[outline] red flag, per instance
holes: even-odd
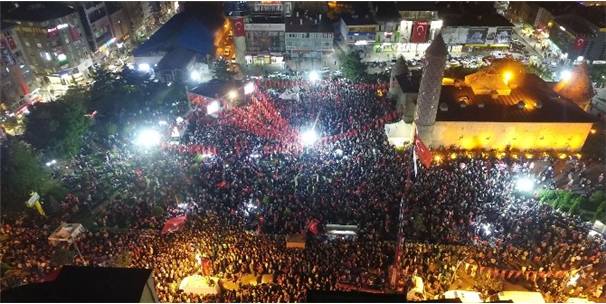
[[[319,226],[318,228],[320,221],[314,218],[310,220],[307,226],[307,231],[311,232],[312,234],[317,235],[319,232]]]
[[[244,36],[245,34],[244,19],[240,17],[241,18],[238,18],[232,19],[233,25],[233,33],[235,37]]]
[[[432,160],[432,156],[431,152],[418,136],[415,135],[415,151],[421,161],[422,164],[427,168],[429,168],[431,164]]]
[[[415,22],[412,28],[412,32],[410,41],[413,43],[423,43],[427,42],[427,34],[429,29],[429,25],[428,22]]]
[[[166,234],[171,233],[178,230],[183,226],[185,222],[187,217],[185,215],[181,216],[178,216],[170,219],[166,221],[162,229],[162,235]]]
[[[225,188],[229,185],[227,181],[224,180],[216,184],[216,187],[220,189],[224,189]]]

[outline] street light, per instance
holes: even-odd
[[[309,81],[314,82],[316,82],[320,80],[320,74],[316,71],[310,71],[308,75],[308,77]]]
[[[522,177],[519,177],[515,182],[515,187],[518,192],[520,192],[529,193],[533,191],[535,187],[535,182],[532,178],[525,176]]]
[[[248,82],[244,87],[244,94],[248,95],[249,94],[253,93],[255,90],[255,84],[252,82]]]
[[[207,114],[211,115],[218,112],[220,108],[220,106],[218,102],[216,101],[212,101],[211,103],[207,105]]]
[[[568,70],[563,70],[560,74],[560,79],[563,81],[569,81],[572,77],[572,73],[571,71],[567,69]]]
[[[159,145],[161,140],[161,136],[159,132],[153,129],[145,129],[141,131],[140,131],[135,140],[135,144],[144,148],[151,148],[151,147]]]
[[[192,81],[199,82],[201,81],[202,76],[200,72],[196,70],[192,70],[190,73],[190,77]]]
[[[319,138],[319,137],[316,131],[313,128],[308,130],[301,133],[300,136],[300,143],[304,146],[310,146],[314,144]]]
[[[227,93],[227,97],[231,100],[236,99],[238,96],[238,94],[236,90],[231,90]]]
[[[138,64],[138,69],[140,72],[144,72],[145,73],[149,72],[151,68],[149,64],[145,63],[142,63]]]

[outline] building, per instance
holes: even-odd
[[[441,32],[450,54],[456,56],[470,52],[484,50],[506,50],[510,48],[512,40],[513,30],[513,25],[506,19],[502,16],[496,13],[495,9],[490,3],[486,2],[470,4],[461,2],[462,3],[449,3],[444,7],[440,9],[440,15],[443,20],[443,28]]]
[[[0,63],[0,101],[8,110],[17,111],[24,108],[22,106],[41,100],[39,93],[39,82],[28,63],[25,60],[23,46],[19,40],[16,31],[16,24],[12,23],[2,22],[0,25]]]
[[[194,70],[198,72],[199,65],[208,63],[208,57],[214,53],[213,38],[212,34],[202,23],[197,17],[191,14],[185,12],[176,15],[167,22],[146,41],[134,50],[133,54],[135,61],[135,66],[140,70],[153,72],[162,80],[166,82],[175,81],[189,81],[192,74],[197,76],[192,78],[198,78],[196,72],[192,73]]]
[[[17,302],[92,302],[96,301],[103,302],[159,303],[151,270],[147,269],[124,268],[64,266],[60,271],[47,277],[45,282],[25,285],[2,291],[1,297],[4,301]]]
[[[506,15],[511,23],[522,23],[527,24],[531,26],[536,29],[546,29],[549,22],[553,20],[553,16],[549,10],[547,9],[539,2],[510,1],[508,9]]]
[[[100,49],[109,46],[113,37],[113,32],[106,5],[106,3],[101,1],[90,1],[86,2],[74,2],[74,5],[77,5],[81,20],[85,30],[90,49],[94,52],[96,52]]]
[[[22,52],[18,53],[16,57],[22,57],[24,62],[30,67],[36,77],[41,78],[44,89],[42,93],[46,99],[51,99],[64,93],[70,83],[77,83],[86,77],[93,62],[90,56],[90,50],[84,35],[84,30],[77,12],[75,8],[58,2],[17,2],[3,8],[3,20],[14,23],[14,29],[11,36]]]
[[[340,41],[348,47],[363,47],[374,44],[379,26],[372,18],[370,15],[361,16],[355,13],[353,14],[347,14],[341,17],[339,27]]]
[[[533,150],[580,151],[596,119],[585,112],[572,101],[565,98],[555,92],[552,86],[533,74],[528,74],[515,63],[505,62],[484,69],[460,79],[443,77],[445,62],[447,55],[447,46],[439,35],[426,51],[426,63],[419,87],[413,123],[402,121],[386,128],[390,142],[400,145],[411,140],[415,130],[426,145],[432,148],[445,147],[454,147],[465,150],[477,149],[488,150],[500,150],[513,149],[522,151]],[[391,92],[397,98],[404,93],[401,84]]]
[[[438,13],[438,9],[434,3],[430,2],[399,2],[397,8],[401,19],[399,28],[400,36],[398,55],[408,58],[418,58],[423,55],[430,43],[442,29],[443,22]]]
[[[286,20],[285,29],[285,50],[288,66],[295,70],[307,71],[320,68],[331,64],[331,56],[334,52],[333,44],[334,40],[334,32],[331,25],[321,13],[311,16],[298,13],[299,17],[291,17]]]
[[[245,60],[247,65],[275,65],[280,67],[284,66],[285,43],[285,19],[280,16],[255,16],[247,18],[244,25],[245,35],[246,51]]]

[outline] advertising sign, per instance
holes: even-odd
[[[486,40],[488,29],[486,28],[477,28],[473,29],[469,29],[467,36],[467,40],[466,43],[469,44],[484,44]]]
[[[495,40],[495,43],[500,44],[508,44],[511,42],[512,34],[513,32],[511,28],[497,28]]]
[[[410,41],[413,43],[423,43],[427,42],[428,39],[427,39],[429,31],[429,23],[427,22],[417,21],[419,22],[414,22],[412,29],[411,37]]]

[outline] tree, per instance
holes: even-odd
[[[229,66],[228,62],[224,59],[220,58],[222,59],[217,60],[214,65],[213,68],[214,77],[215,79],[224,80],[230,80],[231,78],[231,74],[229,70]]]
[[[82,138],[90,124],[90,119],[84,116],[86,114],[84,102],[86,99],[86,92],[80,89],[70,89],[64,97],[56,102],[35,104],[30,114],[26,119],[26,130],[23,138],[35,148],[43,151],[46,156],[54,158],[64,158],[75,155],[79,150],[82,144]]]
[[[361,58],[359,52],[350,52],[340,56],[341,70],[342,74],[344,77],[353,81],[358,81],[364,79],[366,76],[366,64],[362,63]]]
[[[11,213],[26,210],[25,201],[29,198],[31,191],[36,191],[44,198],[50,195],[56,196],[56,198],[62,199],[65,192],[63,188],[57,181],[53,179],[47,167],[43,165],[41,161],[30,145],[23,142],[12,137],[9,138],[2,148],[2,154],[4,158],[4,162],[1,168],[1,178],[2,200],[3,213],[4,211]]]

